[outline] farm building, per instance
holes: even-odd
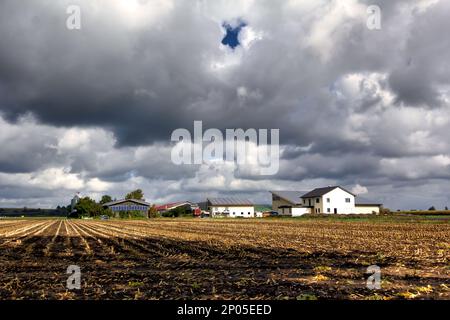
[[[331,187],[317,188],[309,192],[293,191],[271,191],[272,195],[272,209],[279,212],[280,215],[296,216],[300,216],[304,214],[364,214],[379,213],[382,204],[377,202],[358,197],[347,190],[339,186],[329,186]]]
[[[242,218],[254,218],[255,216],[254,204],[250,200],[234,197],[228,197],[226,198],[207,198],[207,204],[208,210],[210,213],[211,217],[219,217]]]
[[[365,214],[380,213],[383,204],[363,197],[357,196],[356,195],[355,202],[356,213],[361,214]]]
[[[71,212],[74,212],[75,208],[75,207],[79,202],[81,198],[80,193],[81,192],[77,192],[73,198],[72,197],[71,204]]]
[[[308,192],[296,191],[272,191],[272,210],[277,211],[280,215],[287,216],[298,216],[302,215],[306,213],[310,213],[310,209],[306,207],[303,207],[302,202],[301,196]]]
[[[161,205],[156,206],[156,210],[160,213],[168,212],[175,209],[180,208],[182,208],[186,210],[186,212],[191,212],[195,216],[199,216],[201,213],[201,211],[198,204],[187,201],[183,201],[185,202],[179,202],[169,203]]]
[[[151,204],[146,202],[142,200],[130,199],[124,199],[122,200],[118,200],[103,204],[103,206],[110,209],[114,213],[118,216],[121,212],[138,212],[142,213],[142,215],[147,217],[148,215],[148,211],[151,205]]]

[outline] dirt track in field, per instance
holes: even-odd
[[[450,299],[450,270],[448,262],[450,245],[450,224],[402,222],[384,223],[307,220],[301,221],[277,221],[179,220],[120,221],[72,220],[0,220],[0,299],[308,299],[312,298],[345,299]],[[381,290],[366,289],[366,268],[371,265],[381,266]],[[66,286],[68,265],[78,265],[81,269],[81,290],[68,290]]]

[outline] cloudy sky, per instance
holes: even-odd
[[[392,209],[406,209],[450,206],[450,37],[450,1],[436,0],[289,0],[283,1],[261,0],[38,0],[1,0],[0,6],[0,207],[50,207],[68,203],[76,191],[97,198],[106,193],[118,198],[134,188],[142,188],[149,202],[158,203],[175,200],[203,200],[208,196],[239,194],[260,203],[270,203],[269,190],[307,190],[315,187],[339,184],[367,197],[381,201]],[[280,129],[281,158],[279,172],[273,176],[259,176],[232,163],[175,166],[171,161],[171,132],[178,128],[193,129],[193,120],[202,120],[204,128]],[[68,5],[78,5],[81,10],[81,29],[69,30],[67,26]],[[367,28],[368,6],[376,4],[381,8],[381,30]],[[237,34],[238,45],[234,49],[222,43],[227,31],[244,24]]]

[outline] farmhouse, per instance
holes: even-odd
[[[230,197],[226,198],[207,198],[207,209],[210,213],[211,217],[219,217],[242,218],[254,218],[255,216],[254,204],[250,200],[234,197]]]
[[[272,209],[279,212],[280,215],[295,216],[300,216],[304,214],[364,214],[379,213],[382,204],[362,198],[358,197],[347,190],[339,186],[328,186],[330,187],[318,188],[308,192],[294,191],[271,191],[272,195]]]
[[[104,207],[109,209],[118,216],[122,212],[140,212],[143,216],[147,217],[148,215],[148,211],[151,205],[148,203],[142,200],[130,199],[125,199],[121,200],[118,200],[103,204]]]

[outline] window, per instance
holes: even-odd
[[[249,213],[248,211],[248,215],[251,215],[250,211]]]
[[[327,203],[330,203],[330,198],[327,198]]]
[[[303,203],[306,204],[306,199],[303,199]]]
[[[273,195],[273,201],[280,201],[281,199],[279,196]]]
[[[351,199],[349,198],[347,198],[345,199],[346,203],[350,203],[351,201]]]
[[[241,215],[244,215],[244,212],[241,212]]]
[[[331,213],[331,209],[329,208],[327,208],[327,212],[330,213]]]
[[[318,213],[320,213],[320,208],[318,208]]]
[[[316,198],[316,203],[320,203],[320,198]]]

